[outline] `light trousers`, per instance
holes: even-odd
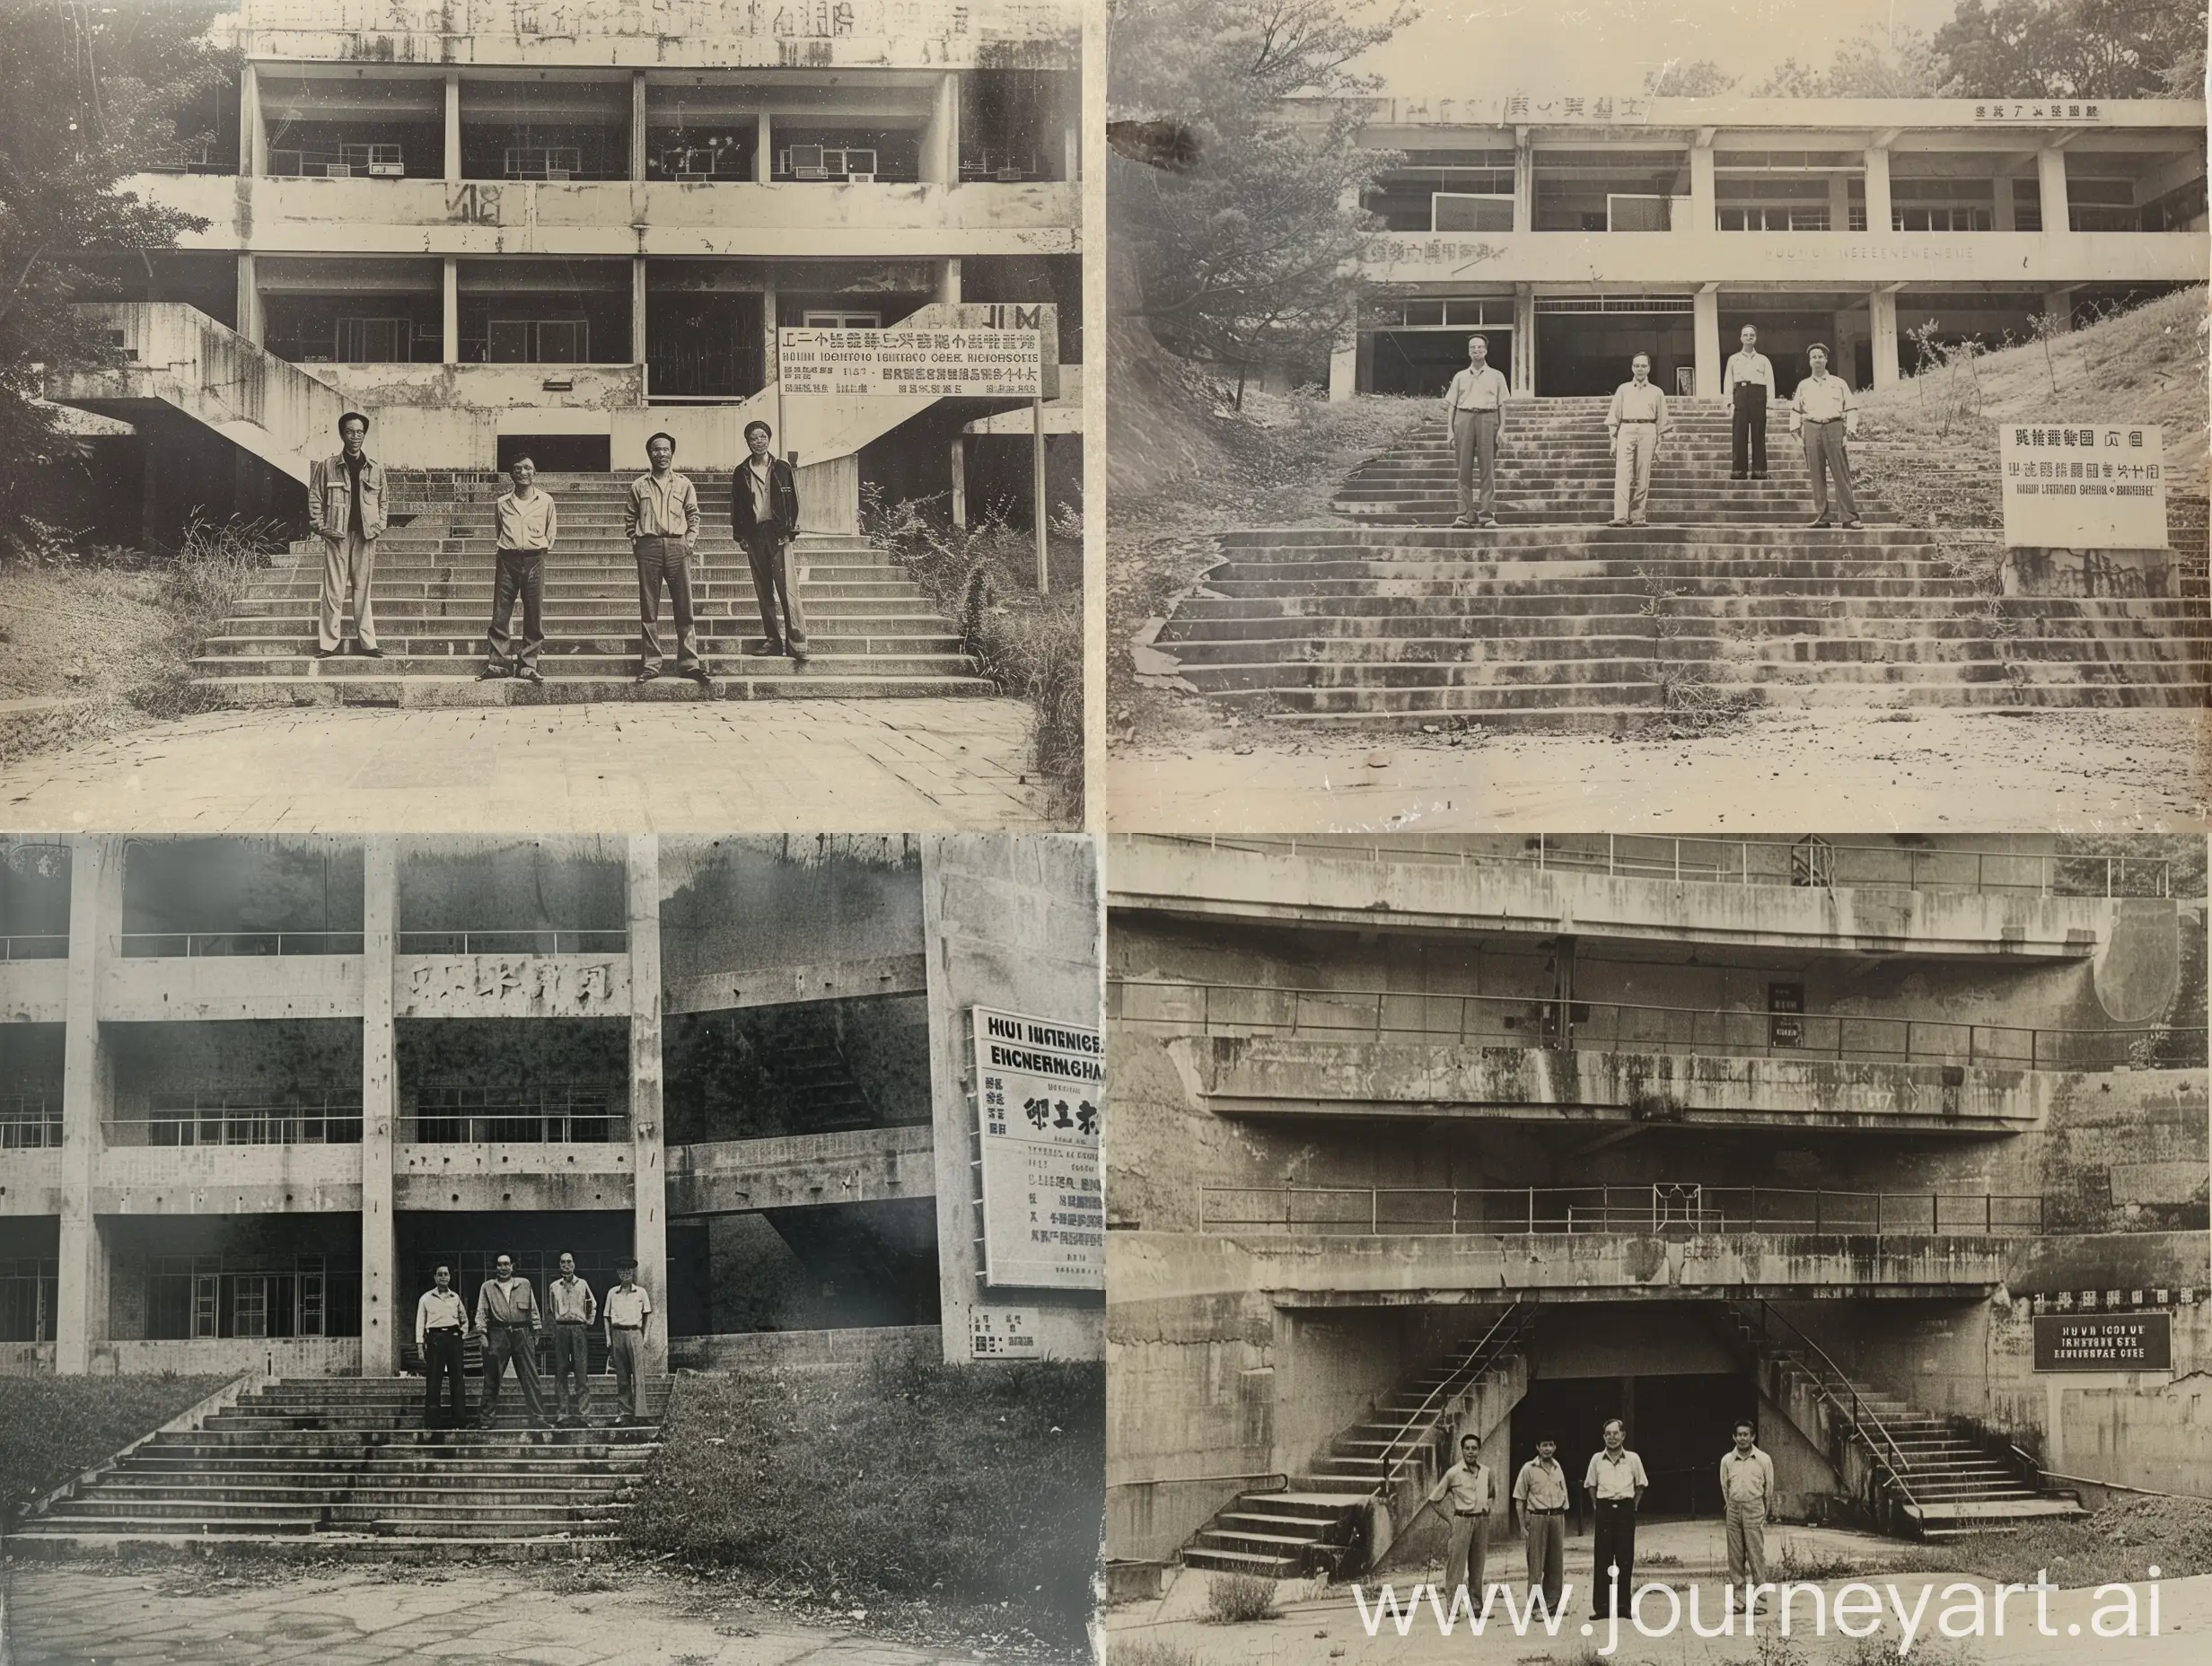
[[[377,542],[352,530],[339,537],[324,536],[325,559],[320,595],[319,645],[324,653],[335,653],[342,644],[341,625],[349,600],[355,621],[355,636],[364,650],[378,646],[371,594]]]
[[[1613,518],[1638,524],[1646,523],[1649,489],[1658,433],[1655,425],[1648,423],[1622,424],[1615,443],[1616,460]]]

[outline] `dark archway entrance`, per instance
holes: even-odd
[[[1589,1459],[1600,1448],[1604,1420],[1619,1415],[1627,1422],[1628,1445],[1640,1455],[1652,1485],[1644,1509],[1655,1514],[1713,1515],[1720,1513],[1717,1469],[1737,1416],[1757,1416],[1757,1390],[1749,1378],[1738,1374],[1703,1374],[1537,1378],[1513,1415],[1511,1465],[1505,1485],[1534,1453],[1537,1441],[1549,1434],[1559,1442],[1558,1456],[1587,1527],[1586,1505],[1580,1485]]]

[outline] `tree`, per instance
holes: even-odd
[[[1717,97],[1734,89],[1741,78],[1726,74],[1714,59],[1702,58],[1692,60],[1670,59],[1645,74],[1644,90],[1654,96],[1693,98]]]
[[[1945,91],[1954,97],[2101,98],[2200,96],[2207,22],[2205,8],[2195,0],[2001,0],[1992,7],[1979,0],[1962,0],[1952,21],[1937,31],[1932,43],[1945,74]]]
[[[36,513],[49,497],[55,469],[75,455],[75,446],[40,393],[51,372],[104,363],[104,345],[72,304],[98,281],[87,263],[93,255],[171,248],[181,232],[204,229],[206,221],[150,205],[118,184],[154,150],[198,136],[180,129],[180,118],[232,72],[227,57],[206,36],[219,6],[212,0],[95,10],[82,0],[0,0],[0,548],[24,550],[51,537]]]
[[[1790,57],[1778,66],[1755,90],[1755,96],[1796,98],[1921,98],[1936,96],[1943,84],[1943,70],[1932,44],[1925,34],[1906,25],[1890,29],[1870,26],[1839,45],[1832,66],[1822,72]]]
[[[1244,368],[1326,350],[1350,328],[1374,286],[1358,266],[1378,224],[1359,202],[1389,155],[1359,149],[1362,102],[1378,85],[1353,66],[1411,19],[1393,0],[1119,0],[1110,15],[1109,84],[1113,259],[1128,263],[1128,284],[1115,284],[1123,316],[1140,318],[1171,352]]]

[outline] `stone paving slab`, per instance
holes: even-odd
[[[695,831],[698,833],[999,830],[1045,827],[1046,792],[1029,769],[1031,709],[1020,700],[962,697],[413,711],[329,709],[211,714],[0,767],[0,809],[10,825],[209,834],[229,832]]]

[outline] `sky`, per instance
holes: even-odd
[[[1646,72],[1671,59],[1712,58],[1751,84],[1786,57],[1825,69],[1838,44],[1868,25],[1908,24],[1930,33],[1953,14],[1956,0],[1418,0],[1424,15],[1374,55],[1365,66],[1385,78],[1395,96],[1480,96],[1518,92],[1633,92],[1640,90]]]

